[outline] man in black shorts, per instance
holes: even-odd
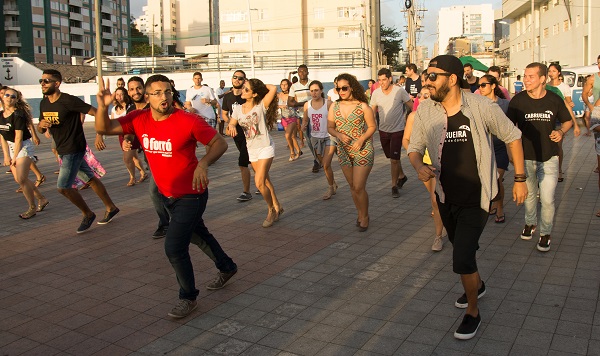
[[[250,172],[248,167],[250,163],[246,142],[245,135],[239,123],[236,127],[237,133],[234,139],[234,141],[239,152],[238,164],[241,172],[243,187],[243,192],[237,199],[238,201],[243,202],[248,201],[252,199],[252,195],[250,192]],[[230,115],[233,111],[234,106],[243,104],[246,100],[241,98],[243,84],[246,80],[246,76],[244,70],[236,70],[232,77],[232,90],[223,97],[223,105],[222,107],[223,119],[226,123],[229,122]],[[229,129],[227,126],[226,132],[229,136]]]
[[[527,194],[523,150],[520,138],[522,134],[504,114],[500,107],[487,98],[462,91],[463,66],[458,58],[448,55],[441,55],[430,61],[426,86],[429,90],[431,100],[423,101],[416,112],[408,152],[411,163],[423,182],[436,177],[436,194],[441,218],[453,245],[453,271],[461,276],[461,280],[465,293],[454,303],[457,308],[466,308],[464,319],[454,334],[455,338],[465,340],[474,337],[481,322],[477,299],[485,295],[485,286],[477,270],[476,254],[479,239],[487,221],[490,203],[498,192],[495,157],[493,153],[492,134],[508,144],[515,169],[515,183],[513,189],[513,199],[519,204],[523,203]],[[423,164],[425,148],[429,153],[432,165]]]

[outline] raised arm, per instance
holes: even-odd
[[[110,120],[108,113],[108,107],[112,100],[112,95],[110,91],[110,85],[108,78],[105,85],[104,80],[100,80],[99,85],[99,89],[97,96],[98,107],[95,111],[95,128],[97,133],[101,135],[103,134],[108,135],[122,135],[123,131],[120,122],[117,120]]]
[[[268,108],[271,103],[275,97],[277,93],[277,87],[271,84],[267,84],[265,85],[269,91],[264,97],[263,100],[263,104],[265,108]]]

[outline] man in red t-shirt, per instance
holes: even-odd
[[[199,245],[203,240],[214,253],[217,266],[220,270],[218,278],[206,288],[217,289],[223,286],[237,271],[237,266],[225,253],[217,241],[204,224],[202,217],[208,198],[208,166],[220,158],[227,149],[227,144],[223,137],[203,120],[199,120],[197,116],[172,107],[173,90],[168,78],[163,75],[153,75],[146,81],[145,89],[150,108],[135,111],[117,120],[109,120],[107,109],[112,97],[107,80],[106,87],[102,81],[97,95],[98,105],[95,123],[96,131],[100,134],[115,135],[134,134],[142,144],[161,197],[172,218],[165,239],[165,252],[175,271],[180,288],[179,293],[180,302],[167,315],[178,319],[187,316],[197,307],[196,299],[199,293],[195,286],[194,273],[188,250],[190,242]],[[197,141],[211,148],[199,162],[195,153]]]

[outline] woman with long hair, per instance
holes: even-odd
[[[148,177],[140,162],[137,151],[138,150],[132,149],[127,151],[123,150],[123,161],[130,176],[127,186],[132,186],[136,184],[145,181]],[[124,87],[118,87],[114,93],[113,108],[111,109],[110,116],[111,119],[116,119],[126,115],[129,107],[133,102],[127,91]],[[135,174],[135,169],[139,170],[140,174],[140,178],[136,183]],[[123,136],[119,136],[120,146],[123,147]]]
[[[368,207],[369,203],[366,188],[367,179],[374,163],[374,152],[372,136],[376,130],[376,124],[373,112],[369,105],[364,89],[353,75],[347,73],[339,74],[336,90],[340,96],[340,100],[330,107],[328,115],[328,133],[338,139],[338,157],[342,171],[351,189],[352,197],[358,213],[356,224],[360,232],[367,231],[369,224]]]
[[[272,226],[274,222],[278,221],[283,209],[277,198],[274,188],[269,176],[269,172],[274,156],[274,142],[269,133],[276,123],[278,102],[274,100],[277,92],[276,86],[264,83],[258,79],[254,78],[243,83],[241,98],[247,101],[241,105],[235,106],[228,124],[230,133],[233,138],[237,133],[235,127],[239,123],[243,130],[246,137],[246,143],[248,150],[249,160],[255,173],[255,184],[268,206],[268,214],[262,225],[266,228]]]
[[[297,127],[298,122],[294,108],[289,107],[287,103],[289,95],[289,90],[291,86],[291,82],[287,79],[283,79],[280,83],[281,92],[277,93],[278,114],[281,119],[281,123],[285,131],[285,137],[290,153],[289,161],[293,161],[299,158],[302,154],[296,138],[297,132],[298,132]]]
[[[430,200],[432,208],[432,215],[435,227],[435,234],[434,241],[431,248],[434,251],[441,251],[443,247],[443,238],[445,237],[443,234],[443,223],[439,211],[435,194],[436,179],[433,178],[424,183],[425,186],[430,195]],[[412,127],[414,123],[414,118],[418,105],[417,105],[407,117],[402,143],[403,147],[407,149],[410,142],[410,138],[412,131]],[[428,87],[423,87],[417,96],[420,100],[416,102],[417,104],[429,100],[430,94]],[[426,152],[423,161],[426,165],[431,165],[431,161],[427,151]]]
[[[320,165],[323,166],[328,184],[328,191],[323,195],[323,200],[327,200],[336,194],[338,186],[334,179],[333,171],[331,167],[332,158],[336,150],[336,144],[335,140],[331,138],[328,132],[327,119],[331,101],[324,98],[323,85],[320,81],[314,80],[309,84],[309,88],[311,99],[304,104],[304,111],[302,127],[302,131],[306,130],[307,125],[311,125],[311,142]]]
[[[495,219],[495,223],[505,223],[505,216],[503,208],[504,198],[504,187],[503,185],[504,173],[508,170],[509,160],[506,144],[493,135],[494,150],[498,175],[498,194],[490,209],[490,215],[496,215]],[[500,87],[497,78],[490,74],[482,76],[479,80],[479,93],[482,95],[487,97],[499,105],[505,114],[507,112],[510,100],[507,99]]]
[[[23,219],[29,219],[45,209],[49,202],[39,191],[37,187],[28,178],[30,166],[34,158],[34,145],[31,139],[31,135],[28,129],[28,121],[31,117],[29,104],[23,98],[21,92],[15,89],[7,88],[2,98],[3,106],[4,109],[0,118],[0,132],[2,148],[4,153],[4,164],[10,167],[12,173],[15,180],[21,187],[29,206],[27,211],[18,216]]]
[[[547,84],[553,87],[557,87],[562,93],[564,97],[564,102],[567,107],[572,119],[573,123],[573,128],[575,137],[580,136],[580,131],[579,127],[572,110],[574,104],[572,100],[571,88],[565,83],[560,81],[561,71],[562,69],[560,65],[556,63],[553,63],[548,66],[548,80]],[[563,139],[558,142],[559,150],[559,171],[558,182],[563,182],[564,178],[562,169],[563,157],[564,155],[562,145],[563,147],[564,136]],[[558,126],[561,124],[557,122]]]

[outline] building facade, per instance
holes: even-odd
[[[464,37],[469,39],[469,43],[484,43],[492,40],[494,31],[494,12],[491,4],[484,4],[480,5],[469,5],[446,7],[440,8],[438,18],[438,49],[441,55],[447,53],[449,45],[452,39]]]
[[[16,55],[29,62],[65,64],[95,56],[95,27],[94,20],[95,12],[93,0],[0,0],[0,4],[3,9],[3,15],[0,19],[0,38],[6,39],[0,42],[0,52],[5,54]],[[102,51],[104,55],[119,55],[127,52],[129,47],[130,15],[129,0],[103,0],[101,9]]]
[[[532,13],[531,3],[517,0],[505,0],[503,4],[503,20],[511,25],[509,39],[501,44],[501,49],[509,59],[511,71],[522,74],[526,65],[532,62],[538,62],[547,63],[558,62],[564,67],[573,67],[594,64],[600,54],[600,8],[594,0],[572,0],[568,2],[557,0],[534,0]]]

